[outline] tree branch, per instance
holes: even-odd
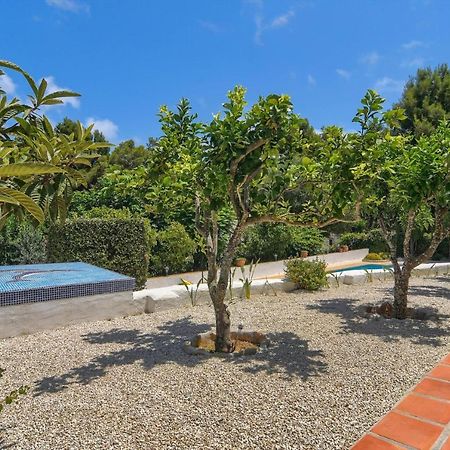
[[[405,230],[405,234],[403,242],[403,251],[404,257],[405,259],[409,259],[411,250],[411,239],[414,228],[416,215],[416,209],[412,209],[408,211],[406,228]]]
[[[447,235],[450,235],[450,231],[445,229],[445,217],[448,212],[448,208],[437,208],[435,218],[435,226],[431,242],[427,249],[421,254],[416,257],[411,259],[411,264],[412,268],[413,268],[425,262],[431,258],[435,252],[440,243],[444,240]]]

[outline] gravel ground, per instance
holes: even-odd
[[[270,334],[272,346],[268,352],[246,357],[202,357],[185,355],[181,348],[182,341],[209,329],[213,322],[212,309],[206,306],[174,310],[161,313],[79,325],[52,331],[0,341],[0,366],[8,368],[1,384],[3,392],[24,382],[33,388],[30,393],[1,414],[1,431],[4,446],[22,449],[346,449],[397,402],[408,389],[450,351],[449,325],[450,321],[450,279],[413,279],[410,298],[411,304],[436,307],[443,316],[439,323],[366,319],[358,314],[358,305],[383,300],[389,293],[390,283],[374,283],[359,287],[347,286],[314,293],[296,293],[267,297],[257,297],[231,305],[233,324],[243,323],[247,330],[255,329]]]

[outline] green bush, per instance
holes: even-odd
[[[15,264],[28,264],[45,262],[47,257],[46,242],[43,227],[37,227],[27,222],[19,222],[13,217],[11,217],[0,232],[0,265]]]
[[[360,232],[355,232],[345,233],[341,235],[339,242],[342,245],[348,245],[352,250],[358,249],[369,248],[370,252],[378,253],[390,251],[384,239],[380,229],[372,229],[372,230]]]
[[[293,256],[297,256],[301,250],[306,250],[311,254],[319,254],[323,249],[323,235],[320,230],[312,228],[295,227],[282,224],[260,224],[247,229],[242,242],[237,252],[239,256],[245,257],[248,261],[252,260],[271,261],[275,259],[276,254],[278,259],[284,259]]]
[[[136,288],[141,288],[145,285],[148,269],[148,227],[145,221],[141,219],[81,219],[50,227],[48,241],[48,261],[53,262],[60,262],[81,261],[92,264],[136,278]]]
[[[309,252],[310,255],[316,255],[324,252],[324,235],[322,231],[316,228],[306,227],[289,227],[290,229],[291,238],[289,248],[289,256],[297,256],[301,250],[305,250]]]
[[[375,253],[368,253],[364,259],[370,261],[379,261],[384,259],[381,254]]]
[[[194,261],[194,255],[197,248],[197,244],[189,235],[182,224],[174,222],[166,228],[158,232],[156,236],[156,244],[152,252],[150,259],[150,272],[159,275],[167,273],[165,269],[167,267],[169,273],[179,273],[192,269]]]
[[[290,230],[287,226],[280,224],[260,224],[248,228],[245,233],[242,242],[237,251],[237,256],[244,257],[249,261],[253,260],[270,261],[274,260],[276,254],[278,259],[283,259],[288,257],[288,250],[291,238]]]
[[[71,216],[72,219],[127,219],[131,219],[138,216],[132,213],[129,209],[124,207],[117,209],[105,206],[101,206],[97,207],[94,207],[81,213],[72,213]]]
[[[292,259],[286,263],[286,268],[285,270],[287,278],[296,284],[299,289],[310,290],[317,290],[328,285],[326,275],[326,263],[320,260],[310,261],[302,259]]]
[[[116,209],[105,206],[98,207],[95,207],[89,210],[83,212],[82,216],[78,216],[78,214],[73,213],[70,217],[74,220],[79,219],[101,219],[105,220],[112,219],[142,219],[146,226],[148,242],[148,254],[150,255],[154,246],[156,245],[156,230],[151,225],[149,219],[143,218],[138,213],[134,213],[127,208]]]

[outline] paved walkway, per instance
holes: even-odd
[[[366,248],[361,250],[355,250],[343,253],[332,253],[321,255],[311,256],[307,258],[311,260],[317,258],[325,260],[330,267],[356,264],[361,261],[368,251]],[[154,277],[148,279],[146,285],[147,289],[166,287],[180,284],[181,278],[195,284],[202,278],[202,272],[186,272],[188,273],[175,274],[166,276]],[[254,279],[261,279],[279,277],[284,277],[285,261],[282,260],[278,261],[259,263],[256,267]],[[241,271],[237,267],[234,279],[238,280],[241,276]],[[208,272],[204,271],[203,276],[206,278]],[[248,264],[245,268],[248,274],[249,267]]]
[[[397,449],[404,450],[450,450],[450,353],[430,372],[388,413],[364,436],[353,446],[351,450],[393,450]]]

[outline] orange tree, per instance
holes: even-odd
[[[230,336],[230,314],[225,301],[231,266],[245,229],[251,225],[274,222],[303,226],[323,227],[343,219],[349,211],[347,206],[356,200],[356,191],[345,175],[351,175],[350,166],[341,157],[335,136],[329,136],[320,144],[310,145],[303,134],[305,120],[295,114],[289,97],[285,95],[271,95],[261,98],[252,106],[247,108],[244,88],[237,87],[229,93],[222,113],[215,115],[209,124],[199,122],[196,115],[191,113],[188,101],[183,99],[174,112],[163,106],[160,116],[163,134],[154,153],[152,176],[159,196],[151,201],[168,202],[165,207],[175,204],[190,204],[195,211],[196,227],[204,241],[208,268],[207,282],[216,317],[216,352],[233,352],[233,346]],[[232,211],[233,218],[230,231],[221,229],[220,218],[223,211]],[[219,252],[219,234],[226,234],[225,248]]]
[[[368,91],[354,120],[361,125],[361,132],[351,136],[352,146],[356,149],[352,153],[352,172],[355,185],[359,187],[366,212],[376,219],[390,250],[390,258],[393,264],[394,274],[394,316],[399,319],[405,319],[407,312],[407,301],[409,281],[414,268],[430,259],[439,245],[450,233],[450,124],[444,121],[427,136],[422,136],[415,141],[411,135],[400,135],[392,130],[405,117],[401,109],[382,112],[384,99],[373,91]],[[413,246],[413,234],[419,232],[423,237],[419,246]]]

